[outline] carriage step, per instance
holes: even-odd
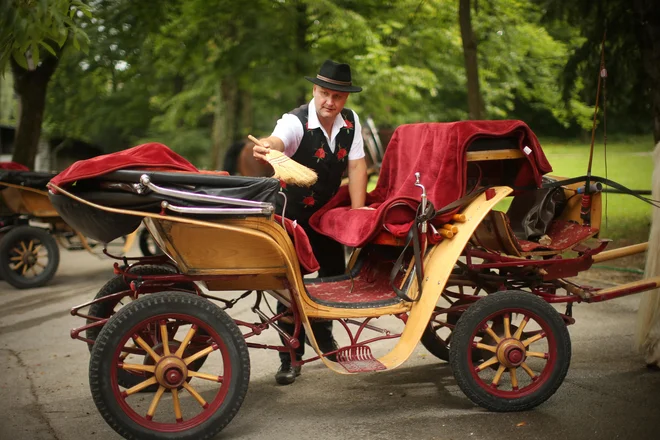
[[[382,363],[373,357],[370,347],[366,346],[349,346],[338,351],[336,356],[337,362],[345,368],[349,372],[353,373],[378,371],[388,369]]]

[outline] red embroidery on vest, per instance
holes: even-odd
[[[306,207],[311,207],[315,206],[316,202],[315,198],[314,200],[314,195],[313,193],[309,196],[305,197],[302,201],[302,202],[305,206]]]
[[[326,155],[325,151],[323,147],[318,148],[314,154],[314,155],[317,159],[317,163],[318,162],[322,160],[325,159]]]

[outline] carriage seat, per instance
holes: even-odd
[[[412,223],[421,194],[420,188],[415,185],[417,171],[434,208],[439,209],[461,198],[473,177],[481,184],[519,186],[540,185],[540,176],[552,170],[535,136],[523,121],[461,121],[449,123],[424,123],[403,125],[397,128],[386,150],[376,188],[366,195],[366,204],[376,210],[350,210],[350,195],[346,187],[342,187],[333,198],[310,218],[310,227],[348,246],[361,247],[375,239],[384,227],[396,237],[404,237]],[[454,213],[448,212],[439,216],[434,221],[441,225],[449,221]],[[397,207],[393,212],[394,206],[405,201],[416,201],[412,210]],[[398,215],[406,216],[406,222],[401,221]],[[389,215],[396,215],[396,221],[391,221]],[[471,147],[478,149],[472,152]]]
[[[597,228],[587,225],[583,225],[573,220],[553,219],[545,234],[546,241],[541,242],[532,240],[519,239],[514,232],[507,214],[501,211],[491,211],[476,229],[470,241],[473,245],[508,255],[519,257],[554,255],[567,251],[579,243],[594,236],[599,232]]]
[[[339,276],[320,278],[308,278],[304,280],[306,293],[312,301],[322,305],[339,308],[374,308],[397,304],[402,300],[394,292],[390,284],[390,273],[401,250],[388,246],[370,244],[361,249],[355,263],[347,273]],[[400,272],[393,282],[397,285],[400,285],[405,275]]]

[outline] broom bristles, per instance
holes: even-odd
[[[288,184],[292,184],[298,186],[308,187],[313,185],[318,179],[317,173],[313,170],[293,160],[279,151],[271,148],[266,156],[268,163],[273,167],[274,171],[273,177],[279,179]],[[247,137],[257,145],[263,146],[257,139],[250,135]]]

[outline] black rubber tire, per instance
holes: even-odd
[[[55,274],[58,268],[60,259],[59,249],[57,243],[47,230],[40,228],[29,226],[17,226],[6,233],[0,240],[0,279],[3,279],[15,288],[22,289],[34,288],[43,286],[51,280]],[[35,276],[30,278],[25,277],[10,268],[11,258],[13,254],[12,251],[20,242],[38,241],[47,252],[48,261],[42,272]]]
[[[449,348],[447,344],[442,338],[440,338],[434,330],[431,323],[429,322],[422,335],[420,341],[425,348],[432,354],[439,359],[445,361],[449,361]]]
[[[571,357],[571,344],[569,332],[561,316],[551,305],[529,292],[517,291],[504,291],[491,294],[476,302],[463,313],[454,330],[450,350],[450,364],[459,387],[472,402],[488,410],[498,412],[512,412],[529,410],[543,403],[555,393],[562,383],[568,371]],[[518,398],[505,398],[493,395],[477,383],[471,372],[474,368],[467,355],[472,346],[472,338],[476,327],[490,315],[506,309],[513,309],[527,311],[534,314],[547,324],[548,329],[555,341],[557,356],[553,369],[538,390]]]
[[[129,290],[130,288],[122,275],[114,275],[99,291],[93,299],[99,299],[120,292]],[[91,305],[88,313],[91,316],[102,318],[109,318],[119,310],[117,306],[122,299],[117,299],[117,301],[102,301]],[[130,272],[139,275],[166,275],[176,273],[174,268],[167,266],[144,265],[134,267]],[[128,371],[118,371],[118,381],[120,385],[129,388],[144,380],[143,376],[137,376]],[[86,330],[86,338],[96,341],[98,335],[101,331],[103,327],[92,327]],[[194,291],[194,286],[190,284],[182,283],[173,286],[179,289],[184,289]],[[205,358],[200,358],[192,364],[194,369],[202,368]],[[147,387],[144,392],[154,392],[158,387]],[[87,344],[91,353],[94,344]],[[96,321],[88,319],[86,323],[90,324]],[[129,297],[124,297],[130,302],[133,300]]]
[[[144,227],[139,233],[138,237],[139,247],[141,251],[144,256],[149,256],[162,255],[163,253],[161,249],[157,246],[153,240],[153,238],[148,230]],[[152,246],[156,248],[154,252],[151,248]]]
[[[247,392],[250,373],[250,361],[246,343],[238,327],[228,314],[207,299],[181,292],[163,292],[142,296],[124,307],[108,321],[100,333],[92,351],[89,370],[89,380],[92,397],[101,415],[118,434],[127,439],[174,439],[179,440],[196,439],[210,439],[220,432],[233,418],[237,413]],[[137,423],[124,412],[116,399],[112,389],[110,368],[113,368],[113,355],[124,337],[124,333],[144,321],[160,315],[166,315],[171,313],[188,315],[202,322],[219,335],[227,348],[232,371],[229,388],[224,400],[218,410],[202,423],[182,432],[155,432]]]

